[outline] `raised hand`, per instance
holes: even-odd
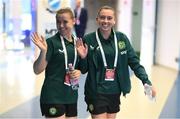
[[[88,46],[85,44],[83,42],[81,38],[77,38],[76,45],[77,51],[81,58],[83,59],[87,56],[88,50]]]
[[[31,36],[31,39],[36,46],[38,46],[41,51],[47,51],[47,45],[46,41],[44,37],[40,35],[37,35],[39,34],[35,32],[35,34],[34,32]]]

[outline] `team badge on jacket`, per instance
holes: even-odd
[[[94,110],[94,108],[93,104],[89,104],[89,110],[92,111]]]
[[[118,44],[119,49],[125,49],[126,46],[124,41],[119,41]]]
[[[50,115],[55,115],[57,113],[57,109],[55,107],[51,107],[49,110]]]

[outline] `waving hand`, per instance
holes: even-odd
[[[85,44],[83,42],[81,38],[78,38],[76,42],[77,51],[80,56],[82,57],[80,58],[85,58],[87,56],[88,50],[88,46]]]
[[[33,42],[36,46],[38,46],[41,51],[47,51],[47,45],[46,41],[44,37],[40,35],[37,34],[39,33],[33,33],[31,36],[31,38]]]

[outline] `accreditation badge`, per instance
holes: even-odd
[[[105,78],[106,81],[114,81],[115,73],[115,69],[106,69]]]
[[[71,86],[70,81],[70,77],[69,73],[66,73],[65,77],[64,84],[68,86]]]

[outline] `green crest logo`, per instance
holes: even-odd
[[[118,43],[119,49],[125,49],[126,46],[124,41],[119,41]]]
[[[49,110],[49,112],[51,115],[55,115],[57,113],[57,109],[55,107],[51,107]]]
[[[89,110],[92,111],[94,110],[94,108],[93,104],[90,104],[89,106]]]

